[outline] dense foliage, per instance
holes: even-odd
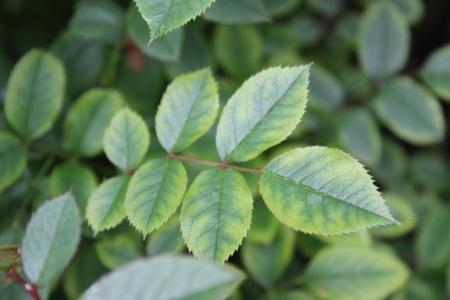
[[[0,254],[0,299],[232,299],[435,300],[450,298],[450,167],[448,156],[446,125],[450,88],[450,4],[443,0],[122,0],[41,1],[5,0],[0,5]]]

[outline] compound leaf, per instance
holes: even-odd
[[[329,248],[324,250],[314,257],[307,269],[304,279],[305,283],[313,293],[321,299],[340,300],[355,299],[368,300],[383,299],[388,295],[403,286],[408,278],[409,272],[407,268],[399,259],[388,253],[371,249],[367,247],[359,248],[338,246]]]
[[[150,43],[154,40],[183,25],[192,19],[203,13],[215,0],[198,0],[194,1],[178,0],[173,0],[169,1],[165,0],[135,0],[137,6],[139,11],[148,25],[150,30]]]
[[[153,258],[148,258],[137,260],[105,276],[91,286],[85,294],[82,299],[87,300],[116,299],[124,299],[135,300],[142,299],[142,295],[151,296],[151,299],[157,300],[180,299],[221,299],[230,295],[244,277],[242,273],[235,269],[227,266],[219,266],[205,261],[197,260],[191,257],[183,256],[177,256],[163,255]]]
[[[81,229],[81,221],[78,209],[75,201],[73,197],[69,192],[61,196],[47,202],[36,211],[27,226],[21,247],[24,271],[30,281],[39,285],[46,286],[56,279],[68,263],[75,252],[80,239]]]
[[[25,170],[27,161],[26,151],[26,147],[19,138],[10,133],[6,131],[0,131],[0,166],[1,164],[0,173],[0,191],[1,191],[10,185],[20,177]]]
[[[7,86],[5,98],[5,112],[6,118],[13,128],[23,137],[29,139],[35,139],[46,133],[51,127],[56,120],[62,106],[66,81],[64,68],[61,62],[57,58],[52,55],[40,50],[32,50],[22,57],[13,70]]]
[[[162,159],[151,160],[140,167],[136,173],[132,176],[126,196],[125,207],[128,218],[133,225],[139,230],[144,233],[150,233],[165,223],[176,210],[180,204],[187,185],[187,173],[182,163],[176,160]]]
[[[304,113],[307,100],[307,92],[309,72],[309,66],[299,66],[297,67],[278,67],[266,69],[247,80],[235,93],[226,104],[217,129],[216,143],[219,154],[222,160],[239,161],[244,161],[254,158],[268,148],[281,142],[293,131]]]
[[[89,198],[86,213],[87,220],[88,222],[96,233],[106,229],[113,228],[121,222],[125,216],[124,202],[129,180],[127,176],[118,176],[113,178],[109,179],[104,182],[96,189],[94,191]]]
[[[251,193],[243,176],[234,170],[228,169],[217,168],[202,172],[195,180],[189,189],[183,202],[180,220],[182,233],[188,247],[196,256],[209,259],[213,261],[223,263],[239,246],[250,226],[252,213],[252,198]]]
[[[144,157],[148,149],[150,142],[150,134],[144,121],[139,115],[128,109],[124,108],[115,114],[108,127],[105,132],[104,139],[104,150],[109,160],[115,165],[121,169],[127,171],[131,170],[137,167]]]
[[[350,232],[380,225],[387,225],[395,222],[371,178],[361,164],[349,155],[337,149],[315,146],[316,147],[297,148],[274,158],[264,169],[259,181],[260,191],[268,207],[280,221],[297,230],[312,233],[329,235]]]
[[[83,156],[93,156],[98,154],[102,151],[103,145],[103,137],[106,129],[114,115],[122,106],[123,98],[117,91],[104,89],[92,89],[81,96],[73,105],[69,111],[64,123],[64,136],[63,143],[65,148]]]

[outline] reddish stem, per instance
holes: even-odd
[[[37,287],[33,284],[28,283],[25,279],[21,277],[19,273],[16,270],[14,266],[7,272],[6,276],[10,278],[17,283],[31,296],[33,300],[41,300],[41,299],[38,293]]]

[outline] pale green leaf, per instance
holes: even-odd
[[[131,38],[143,52],[149,56],[160,60],[172,62],[177,61],[181,54],[183,39],[183,29],[181,28],[173,31],[155,40],[149,46],[148,41],[150,36],[147,25],[135,5],[131,5],[127,13],[126,20],[127,31]]]
[[[381,135],[376,122],[368,111],[361,109],[354,109],[352,110],[347,110],[340,120],[338,128],[338,139],[345,149],[357,158],[370,165],[377,163],[380,157],[382,148]]]
[[[450,45],[446,45],[432,53],[425,63],[421,70],[421,76],[439,97],[441,97],[446,100],[450,101]]]
[[[93,192],[89,198],[86,211],[86,217],[88,222],[96,233],[106,229],[112,228],[119,224],[126,216],[124,206],[125,196],[127,189],[129,180],[128,177],[122,176],[116,176],[118,177],[111,178],[105,181]]]
[[[0,131],[0,166],[1,164],[0,173],[0,192],[13,183],[20,177],[25,170],[27,162],[26,149],[25,144],[23,144],[21,140],[7,131]]]
[[[239,161],[244,161],[254,158],[267,149],[283,141],[295,128],[300,121],[307,102],[309,66],[300,66],[298,67],[277,67],[267,69],[250,78],[238,89],[225,106],[217,130],[216,143],[219,154],[222,160]]]
[[[409,271],[402,261],[390,254],[368,248],[340,247],[333,247],[324,250],[314,257],[307,269],[303,280],[311,291],[320,299],[341,300],[355,299],[362,300],[374,300],[383,299],[388,295],[402,287],[406,282],[409,275]]]
[[[205,11],[204,17],[209,20],[220,23],[229,24],[258,23],[267,22],[271,20],[264,4],[262,0],[216,0],[206,12]]]
[[[141,256],[140,249],[140,244],[136,238],[129,234],[123,233],[110,237],[97,241],[95,245],[95,249],[98,257],[104,266],[110,269],[115,269],[124,264],[137,258]]]
[[[378,78],[385,77],[394,73],[402,68],[406,62],[409,52],[410,35],[405,20],[398,10],[393,5],[386,1],[374,1],[368,8],[362,20],[359,34],[360,36],[358,48],[360,61],[365,72],[372,77]]]
[[[102,278],[90,287],[82,299],[87,300],[102,300],[106,299],[115,300],[123,299],[132,300],[138,300],[144,297],[154,300],[189,299],[203,300],[216,299],[224,299],[231,294],[244,277],[242,273],[235,269],[227,266],[218,266],[208,262],[191,258],[186,256],[173,256],[166,255],[153,258],[136,260],[122,268],[111,273]]]
[[[443,269],[450,261],[450,228],[449,224],[450,216],[450,206],[447,205],[442,207],[437,207],[430,212],[426,217],[422,226],[419,231],[416,241],[416,252],[419,263],[422,267],[432,269]]]
[[[134,169],[139,165],[147,151],[150,143],[150,134],[144,121],[139,115],[128,109],[124,108],[115,114],[104,134],[104,138],[103,142],[106,155],[111,162],[121,169],[126,171]]]
[[[271,243],[265,244],[261,244],[253,242],[248,239],[244,241],[241,252],[243,263],[246,269],[257,282],[264,286],[269,286],[274,283],[283,275],[290,263],[294,253],[295,233],[289,229],[280,226],[277,231],[274,239]]]
[[[99,154],[103,148],[103,136],[106,129],[115,113],[120,110],[123,104],[123,98],[119,93],[113,90],[101,89],[92,89],[84,94],[72,105],[64,122],[64,131],[63,146],[67,149],[83,156],[93,156]]]
[[[197,257],[205,258],[216,262],[223,263],[239,246],[250,226],[252,213],[252,198],[251,193],[243,176],[239,173],[230,169],[215,168],[202,172],[195,180],[189,189],[183,201],[180,220],[182,233],[188,247]]]
[[[111,43],[113,43],[121,38],[122,30],[123,12],[120,6],[109,0],[86,0],[77,2],[74,14],[69,23],[69,31],[85,39],[89,40],[91,39]]]
[[[395,222],[370,176],[361,164],[349,155],[337,149],[315,146],[316,147],[299,148],[286,152],[270,161],[261,174],[259,186],[264,200],[271,212],[282,222],[295,229],[310,233],[323,234],[327,235],[345,233],[381,225],[387,225]]]
[[[392,81],[381,90],[375,100],[375,110],[382,122],[394,132],[399,137],[413,144],[422,145],[435,143],[443,140],[445,127],[443,111],[437,100],[420,86],[411,79],[406,77],[401,77]]]
[[[377,237],[388,238],[396,238],[404,235],[409,232],[415,227],[417,220],[416,212],[410,203],[405,199],[397,195],[393,194],[388,194],[384,196],[384,197],[392,212],[392,214],[399,223],[400,224],[390,225],[378,228],[375,228],[370,231],[373,235]]]
[[[257,71],[260,66],[263,54],[263,41],[261,35],[254,27],[246,26],[227,26],[223,25],[217,27],[214,34],[214,51],[221,66],[227,73],[235,77],[244,79]]]
[[[194,1],[178,0],[173,0],[169,1],[165,0],[135,0],[137,6],[141,14],[148,25],[150,30],[150,42],[185,24],[192,19],[203,13],[215,0],[198,0]]]
[[[76,162],[67,162],[67,163],[59,165],[52,170],[48,183],[51,196],[56,196],[70,190],[78,205],[82,217],[84,216],[89,197],[90,195],[98,185],[97,179],[95,174],[91,169]]]
[[[150,233],[165,223],[176,210],[180,204],[187,185],[187,176],[186,171],[183,165],[180,161],[165,159],[157,159],[149,161],[140,167],[132,177],[126,194],[125,207],[128,218],[132,225],[145,234]]]
[[[23,263],[23,267],[26,275],[30,281],[41,286],[46,286],[56,279],[71,259],[75,252],[80,239],[81,229],[81,221],[78,209],[75,201],[73,197],[69,192],[59,197],[49,201],[39,208],[28,223],[22,243],[21,252]]]
[[[405,18],[409,24],[415,24],[421,20],[424,14],[424,2],[421,0],[391,0],[391,3],[395,5]]]
[[[161,145],[169,152],[177,152],[186,148],[207,132],[213,124],[219,108],[219,98],[217,85],[209,69],[205,69],[179,76],[169,85],[161,101],[156,117],[156,132]]]
[[[147,241],[146,246],[146,253],[149,255],[156,255],[166,253],[177,253],[181,252],[184,248],[184,243],[181,232],[180,228],[179,219],[179,215],[175,214],[164,224],[154,232],[150,236]]]
[[[48,131],[56,120],[61,109],[63,101],[65,86],[66,82],[64,68],[60,61],[52,55],[40,50],[32,50],[20,59],[14,68],[8,82],[5,98],[5,112],[6,118],[13,128],[22,136],[28,139],[35,139],[40,137]]]

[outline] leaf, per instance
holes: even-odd
[[[229,24],[258,23],[267,22],[271,20],[264,4],[262,0],[216,0],[206,12],[205,11],[204,17],[208,20],[220,23]]]
[[[398,136],[406,141],[416,145],[425,145],[440,142],[444,136],[444,118],[442,109],[436,99],[411,79],[406,77],[401,77],[392,81],[385,86],[378,95],[375,100],[375,109],[378,116],[384,124],[394,132]]]
[[[197,299],[199,300],[227,298],[243,279],[243,274],[236,269],[226,266],[218,266],[208,262],[194,259],[186,256],[173,256],[165,255],[153,258],[137,260],[109,274],[102,278],[89,288],[82,299],[86,300],[115,299],[122,299],[135,300],[142,299],[143,295],[149,296],[155,300],[184,299]]]
[[[314,65],[311,69],[310,84],[310,105],[318,108],[324,110],[328,111],[337,109],[344,101],[344,90],[341,84],[335,76],[331,73],[322,67],[318,65]]]
[[[6,118],[13,128],[23,137],[27,139],[35,139],[40,137],[48,131],[56,120],[62,106],[65,87],[65,74],[63,66],[59,60],[52,55],[40,50],[32,50],[20,59],[14,68],[8,82],[5,98],[5,114]]]
[[[69,31],[87,40],[96,40],[109,43],[113,43],[119,40],[122,34],[122,23],[124,14],[120,6],[109,0],[84,0],[77,3],[74,14],[69,23]]]
[[[281,227],[277,230],[275,238],[271,243],[265,244],[261,244],[246,240],[243,244],[241,255],[245,267],[256,281],[262,285],[267,287],[273,284],[283,275],[290,263],[294,253],[295,233],[285,227]]]
[[[425,81],[432,89],[438,96],[450,101],[450,44],[440,48],[432,53],[423,66],[420,72],[422,77]]]
[[[124,205],[125,197],[129,181],[128,177],[122,176],[116,176],[105,181],[94,191],[89,198],[86,213],[87,220],[93,229],[95,233],[112,228],[119,224],[126,216]]]
[[[156,115],[156,132],[161,145],[169,152],[178,152],[188,147],[208,131],[213,124],[219,108],[219,98],[217,85],[209,69],[205,69],[195,72],[179,76],[169,85],[162,99]]]
[[[140,163],[144,157],[148,149],[150,142],[150,135],[144,121],[139,115],[128,109],[124,108],[115,114],[113,118],[105,132],[103,141],[105,154],[112,163],[121,169],[127,171],[136,168]]]
[[[426,217],[422,226],[420,227],[416,241],[416,253],[420,266],[427,269],[443,269],[450,261],[450,228],[448,225],[448,221],[450,218],[450,206],[447,205],[434,208]]]
[[[252,242],[266,245],[272,243],[278,231],[280,223],[277,221],[266,207],[262,201],[256,201],[254,204],[251,226],[247,236],[247,240]]]
[[[94,191],[98,184],[96,175],[91,169],[76,162],[67,162],[67,163],[59,165],[53,169],[48,183],[51,196],[55,196],[60,195],[69,190],[70,190],[80,209],[80,214],[83,218],[90,194]]]
[[[375,186],[372,179],[362,165],[349,155],[337,149],[315,146],[316,147],[297,148],[274,158],[264,169],[259,182],[260,191],[266,204],[273,214],[282,222],[293,228],[304,232],[328,235],[346,233],[381,225],[396,223]]]
[[[220,64],[227,73],[235,77],[244,79],[257,71],[260,66],[263,54],[263,41],[261,35],[255,28],[248,26],[218,26],[214,34],[214,51]]]
[[[379,161],[382,149],[381,136],[376,122],[368,111],[361,109],[354,109],[352,110],[347,110],[341,118],[338,128],[338,138],[340,142],[344,147],[344,148],[357,158],[370,165],[373,165]]]
[[[266,8],[270,16],[279,16],[290,13],[293,10],[299,5],[300,1],[301,0],[263,0],[264,5]]]
[[[21,140],[12,134],[6,131],[0,130],[0,166],[1,164],[0,173],[0,192],[2,191],[16,181],[22,174],[25,171],[27,162],[26,149],[25,145],[23,144]]]
[[[124,101],[120,93],[116,91],[107,89],[92,89],[84,94],[72,105],[64,122],[64,133],[63,144],[66,149],[87,157],[94,156],[100,153],[103,148],[103,139],[104,133],[115,113],[120,110]]]
[[[418,185],[430,190],[438,191],[444,191],[448,188],[448,184],[450,177],[450,171],[447,159],[447,157],[433,152],[418,152],[409,158],[410,166],[410,171],[413,179]]]
[[[103,239],[96,242],[95,247],[96,252],[99,258],[103,265],[110,269],[115,269],[124,264],[141,256],[140,249],[140,245],[138,241],[129,234],[122,233],[110,238]]]
[[[187,186],[187,175],[184,166],[180,161],[164,159],[151,160],[140,167],[132,177],[126,194],[125,207],[128,218],[133,226],[145,234],[150,233],[165,223],[176,210],[180,204]]]
[[[401,197],[394,194],[388,194],[384,196],[387,204],[388,204],[392,211],[393,216],[400,222],[396,225],[391,225],[383,227],[377,228],[372,229],[371,232],[374,236],[384,238],[396,238],[404,235],[409,232],[415,227],[417,220],[416,212],[410,203],[405,199]]]
[[[252,200],[251,193],[243,176],[239,173],[230,169],[215,168],[203,172],[196,178],[186,194],[182,207],[180,221],[182,233],[188,247],[197,257],[205,258],[220,263],[226,261],[231,254],[236,251],[247,232],[251,224]]]
[[[177,28],[182,26],[204,12],[215,0],[199,0],[186,2],[186,0],[173,0],[169,1],[163,0],[135,0],[137,6],[141,14],[148,25],[150,30],[150,39],[149,43]]]
[[[149,34],[147,25],[135,5],[131,5],[127,12],[126,21],[127,31],[131,38],[144,53],[159,60],[173,62],[178,60],[181,54],[184,32],[182,28],[173,31],[157,39],[150,44],[148,44]]]
[[[295,128],[304,113],[307,100],[307,91],[309,71],[309,66],[301,66],[297,67],[277,67],[267,69],[248,79],[235,93],[229,100],[224,109],[218,125],[216,140],[217,149],[222,160],[237,161],[244,161],[254,158],[267,149],[283,141]]]
[[[424,13],[424,3],[420,0],[391,0],[391,3],[396,6],[405,18],[408,23],[411,24],[415,24],[419,22],[423,17]]]
[[[67,193],[47,202],[39,208],[28,223],[22,243],[21,251],[23,263],[23,267],[26,275],[31,282],[43,286],[50,284],[63,270],[74,254],[80,239],[81,229],[81,221],[76,203],[71,193]]]
[[[375,300],[384,298],[404,285],[408,277],[409,272],[406,266],[397,258],[390,254],[368,248],[331,247],[324,250],[314,257],[307,269],[305,274],[304,281],[308,287],[314,294],[321,299],[331,299],[335,300],[346,299]]]
[[[166,253],[180,253],[184,248],[184,243],[180,229],[179,220],[179,215],[177,214],[173,216],[164,224],[157,230],[151,234],[147,241],[146,246],[146,253],[151,256]]]
[[[358,48],[359,59],[365,72],[372,77],[377,78],[381,78],[393,74],[398,71],[405,65],[409,52],[410,35],[405,21],[403,17],[393,5],[386,1],[377,1],[372,3],[367,10],[362,20],[359,34],[360,36]]]

